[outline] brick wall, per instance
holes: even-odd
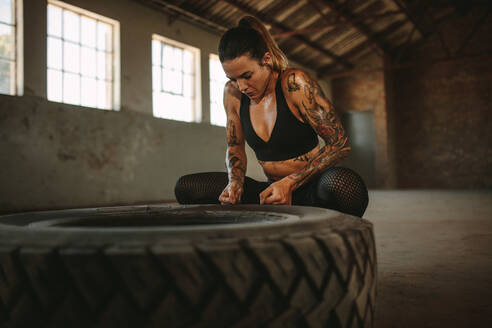
[[[357,63],[356,71],[360,71],[360,73],[333,79],[332,84],[333,100],[335,108],[340,112],[347,111],[354,111],[373,110],[374,114],[375,148],[376,167],[375,188],[390,188],[395,187],[395,169],[392,150],[392,145],[388,123],[390,120],[389,116],[390,104],[387,94],[387,86],[385,72],[381,69],[385,64],[384,59],[376,54],[372,54],[367,56]]]
[[[437,35],[432,36],[417,49],[410,53],[406,62],[409,66],[394,72],[394,96],[396,112],[396,150],[398,187],[407,188],[492,188],[492,123],[491,110],[492,44],[489,33],[492,27],[492,18],[490,14],[461,53],[456,54],[477,21],[485,12],[477,9],[442,25],[441,29],[445,47],[443,47]],[[452,59],[442,60],[448,56],[447,47]]]

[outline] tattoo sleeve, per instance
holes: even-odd
[[[235,124],[233,120],[228,120],[226,128],[227,140],[227,145],[228,145],[226,157],[226,164],[228,172],[229,180],[230,182],[234,181],[239,182],[242,184],[244,183],[244,178],[246,170],[246,156],[244,150],[238,141]]]
[[[301,171],[289,175],[288,177],[294,181],[294,188],[297,188],[305,183],[312,177],[329,167],[333,166],[347,156],[350,150],[343,126],[337,116],[332,104],[325,97],[318,83],[308,76],[303,74],[302,79],[303,88],[296,90],[294,96],[300,106],[300,111],[303,118],[306,122],[310,124],[317,133],[325,142],[325,146],[320,149],[319,152],[312,157]]]

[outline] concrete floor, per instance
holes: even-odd
[[[492,191],[427,191],[370,191],[370,203],[364,217],[374,223],[379,268],[376,318],[376,328],[395,327],[492,327]]]

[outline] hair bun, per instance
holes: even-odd
[[[248,28],[250,28],[251,29],[252,27],[248,18],[251,16],[243,16],[239,21],[237,25],[237,27]]]

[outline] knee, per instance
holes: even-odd
[[[176,182],[174,188],[174,192],[176,199],[178,203],[183,204],[187,203],[188,196],[190,195],[191,190],[191,186],[189,182],[190,180],[190,175],[184,175],[186,176],[181,176]]]
[[[365,184],[362,178],[354,171],[348,168],[340,167],[334,167],[325,171],[320,178],[317,192],[319,197],[326,200],[331,203],[331,205],[342,212],[361,217],[367,208],[368,202],[368,192]]]

